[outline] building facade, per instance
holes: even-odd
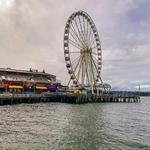
[[[25,70],[19,70],[8,68],[0,68],[0,93],[6,93],[4,92],[11,93],[36,93],[57,91],[56,90],[57,86],[61,83],[56,82],[56,76],[48,73],[45,73],[45,71],[40,72],[37,70],[30,69],[29,71]]]

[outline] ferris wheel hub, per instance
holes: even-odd
[[[92,49],[81,49],[80,53],[82,54],[91,53],[92,53]]]

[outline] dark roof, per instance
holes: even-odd
[[[0,68],[0,72],[4,72],[17,73],[28,74],[41,75],[54,76],[54,77],[56,76],[48,73],[41,72],[31,71],[33,70],[29,71],[25,70],[20,70],[8,68]]]

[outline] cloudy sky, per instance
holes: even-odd
[[[114,89],[135,89],[138,84],[141,84],[142,90],[150,90],[150,0],[0,0],[0,68],[4,68],[9,67],[19,69],[27,69],[32,68],[41,70],[44,69],[49,73],[55,74],[64,84],[69,78],[65,65],[63,50],[63,33],[65,24],[68,18],[74,11],[81,10],[85,11],[93,18],[99,33],[101,41],[103,57],[102,75],[103,81],[111,84]]]

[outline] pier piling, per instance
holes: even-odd
[[[89,95],[83,94],[47,94],[31,94],[33,95],[25,94],[0,94],[0,105],[10,105],[24,103],[29,103],[46,102],[53,102],[68,103],[81,104],[85,103],[98,102],[109,102],[114,103],[118,102],[123,103],[136,103],[140,102],[140,97],[138,96],[116,96],[109,94],[103,94],[99,96],[90,94]]]

